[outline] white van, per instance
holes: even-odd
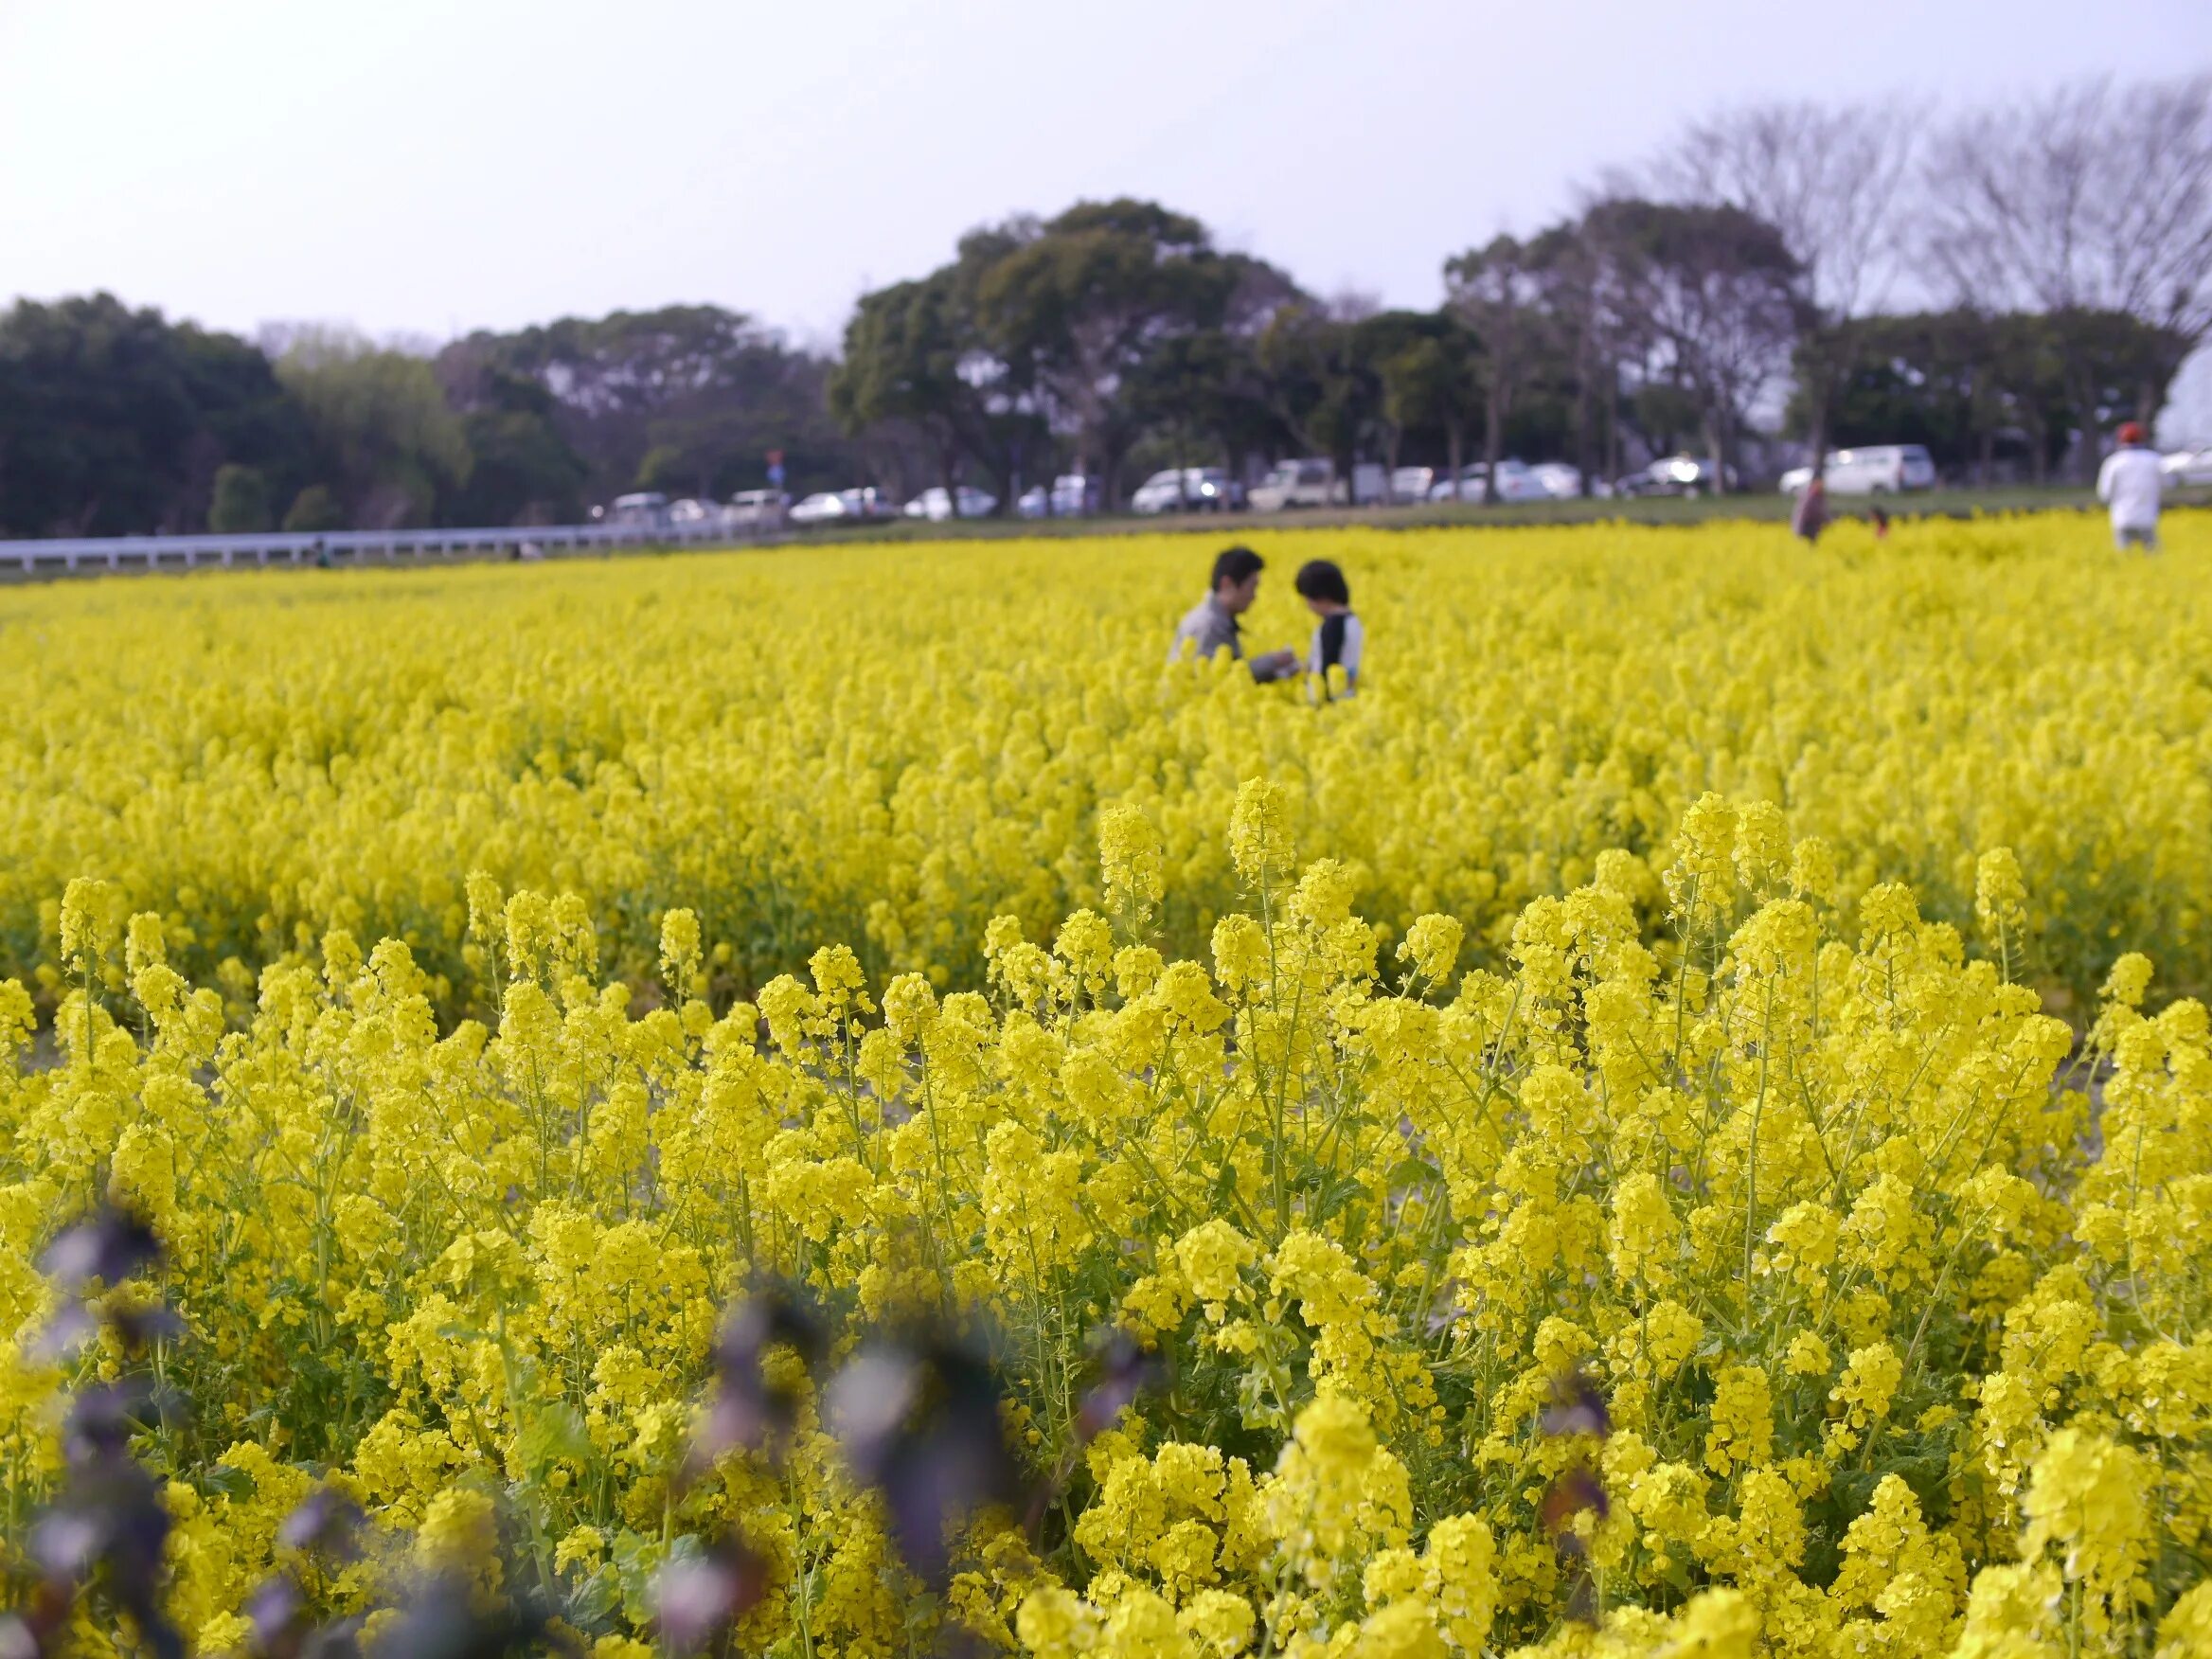
[[[1828,452],[1823,476],[1829,493],[1853,494],[1894,493],[1935,487],[1937,474],[1925,446],[1911,444],[1864,447]],[[1811,468],[1795,468],[1783,474],[1780,484],[1784,493],[1799,493],[1810,480]]]
[[[1248,491],[1248,504],[1253,510],[1273,512],[1288,508],[1372,504],[1384,500],[1390,479],[1381,463],[1356,462],[1348,490],[1331,459],[1310,457],[1275,463],[1262,481]]]
[[[1329,506],[1345,499],[1343,490],[1337,479],[1333,462],[1324,457],[1279,461],[1249,493],[1250,507],[1257,511],[1277,511],[1294,508],[1314,508]]]

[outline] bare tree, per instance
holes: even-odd
[[[1536,281],[1539,305],[1555,346],[1571,362],[1575,397],[1576,460],[1581,494],[1590,495],[1599,475],[1609,480],[1621,473],[1620,398],[1624,366],[1645,362],[1654,347],[1647,320],[1635,312],[1625,292],[1623,263],[1602,235],[1599,222],[1578,218],[1555,224],[1529,240],[1523,250]]]
[[[1817,474],[1825,461],[1830,407],[1854,353],[1862,319],[1883,308],[1902,268],[1916,205],[1909,200],[1918,129],[1907,106],[1893,99],[1880,104],[1833,106],[1809,101],[1781,101],[1738,107],[1690,124],[1650,169],[1655,192],[1688,204],[1734,205],[1773,226],[1798,266],[1805,327],[1795,363],[1811,427],[1811,463]]]
[[[1929,227],[1922,254],[1933,281],[1950,287],[1962,302],[1986,310],[2040,310],[2061,319],[2101,312],[2124,314],[2169,336],[2169,359],[2138,391],[2138,413],[2149,419],[2182,362],[2212,332],[2212,73],[2121,86],[2105,77],[2082,80],[2040,97],[1965,115],[1943,128],[1930,147],[1925,169]],[[2089,473],[2097,465],[2103,437],[2085,415],[2081,460]],[[2084,363],[2068,364],[2069,388],[2085,410]]]
[[[1529,258],[1529,249],[1510,235],[1501,233],[1487,245],[1448,260],[1445,267],[1449,309],[1474,332],[1480,347],[1475,369],[1484,392],[1485,502],[1496,503],[1504,424],[1546,320],[1537,309],[1542,293],[1538,271]]]
[[[1683,205],[1631,199],[1601,203],[1585,213],[1581,232],[1615,275],[1621,315],[1633,320],[1643,357],[1636,366],[1642,381],[1677,385],[1695,399],[1719,491],[1724,493],[1747,412],[1763,390],[1773,384],[1804,321],[1798,267],[1775,227],[1734,205]]]
[[[1348,324],[1364,322],[1381,313],[1385,308],[1378,293],[1347,283],[1339,287],[1325,302],[1326,314],[1337,321]]]

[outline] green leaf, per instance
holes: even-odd
[[[232,1499],[244,1499],[253,1495],[256,1490],[255,1484],[248,1472],[224,1464],[219,1464],[205,1473],[202,1484],[209,1492],[218,1493]]]
[[[524,1465],[533,1475],[540,1475],[563,1459],[586,1467],[593,1459],[594,1448],[580,1414],[568,1401],[557,1401],[530,1413],[523,1426],[518,1444]]]
[[[672,1555],[699,1553],[698,1540],[683,1534],[669,1543],[625,1529],[617,1533],[611,1547],[611,1566],[617,1579],[623,1615],[634,1625],[643,1625],[654,1617],[653,1582],[660,1568]]]

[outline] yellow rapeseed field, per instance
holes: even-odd
[[[464,872],[584,897],[606,934],[610,966],[643,982],[664,908],[692,907],[740,994],[839,939],[872,972],[919,970],[950,988],[975,982],[983,924],[1011,913],[1035,936],[1097,893],[1089,853],[1099,803],[1142,804],[1164,833],[1169,879],[1163,945],[1187,954],[1238,898],[1222,840],[1237,784],[1263,774],[1289,788],[1300,844],[1347,865],[1362,912],[1396,931],[1431,909],[1460,917],[1488,962],[1525,901],[1585,883],[1601,850],[1659,851],[1683,808],[1707,789],[1784,805],[1795,829],[1834,846],[1846,900],[1879,879],[1912,881],[1933,916],[1966,920],[1976,852],[2010,845],[2038,901],[2027,973],[2085,994],[2126,943],[2153,941],[2176,983],[2212,981],[2212,518],[2173,515],[2165,560],[2120,564],[2088,516],[1901,526],[1881,548],[1854,523],[1808,553],[1772,526],[1255,535],[1273,565],[1248,630],[1257,648],[1305,640],[1311,624],[1289,588],[1298,561],[1324,553],[1345,563],[1372,642],[1368,687],[1356,702],[1314,710],[1298,691],[1162,669],[1173,619],[1200,595],[1216,541],[1170,537],[890,546],[422,573],[298,573],[0,591],[0,973],[51,961],[62,883],[96,873],[164,919],[179,966],[242,997],[262,963],[305,955],[327,924],[406,940],[450,1008],[482,992],[462,954]]]
[[[1274,536],[1256,646],[1303,634],[1285,580],[1313,551],[1347,564],[1371,651],[1361,695],[1330,704],[1161,660],[1213,544],[1168,539],[835,550],[591,566],[125,583],[0,594],[0,675],[24,714],[0,742],[0,893],[17,980],[0,979],[0,1654],[699,1653],[876,1659],[950,1650],[1066,1659],[2212,1656],[2212,1016],[2182,992],[2204,978],[2207,526],[2177,521],[2162,560],[2119,562],[2082,519],[1840,531],[1812,553],[1764,528]]]

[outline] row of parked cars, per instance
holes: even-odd
[[[1331,459],[1303,458],[1279,462],[1249,489],[1220,467],[1187,467],[1155,472],[1133,491],[1130,508],[1141,516],[1197,511],[1273,511],[1337,506],[1393,505],[1488,499],[1491,470],[1482,461],[1464,466],[1455,479],[1447,469],[1360,463],[1347,478]],[[713,522],[734,529],[892,521],[901,517],[937,521],[990,517],[1000,508],[996,495],[964,484],[954,493],[936,486],[901,504],[872,485],[811,494],[795,502],[778,491],[744,491],[724,504],[643,493],[620,497],[605,514],[615,522],[698,525]],[[1591,479],[1567,463],[1502,460],[1496,469],[1495,498],[1501,502],[1521,503],[1581,497],[1702,496],[1718,492],[1723,475],[1711,460],[1684,454],[1667,456],[1615,479]],[[1924,446],[1900,443],[1829,451],[1822,473],[1829,493],[1877,495],[1930,489],[1938,482],[1935,464]],[[1013,508],[1025,519],[1084,517],[1103,510],[1102,482],[1095,476],[1072,473],[1024,491]],[[2174,486],[2212,486],[2212,446],[2166,455],[2163,467]],[[1802,491],[1811,477],[1810,466],[1785,472],[1778,482],[1785,494]],[[1739,488],[1732,467],[1723,474],[1729,493]]]
[[[1170,470],[1153,474],[1132,496],[1132,509],[1143,515],[1173,511],[1249,508],[1258,512],[1351,505],[1401,505],[1457,499],[1482,501],[1490,470],[1480,462],[1463,468],[1455,484],[1447,470],[1415,465],[1389,470],[1369,462],[1357,465],[1347,479],[1330,459],[1310,458],[1279,462],[1248,490],[1219,468]],[[1531,467],[1511,459],[1499,463],[1498,498],[1508,501],[1556,499],[1581,493],[1581,473],[1561,462]]]
[[[1361,462],[1347,479],[1330,459],[1308,458],[1279,462],[1249,488],[1218,466],[1170,469],[1151,473],[1133,493],[1130,509],[1142,517],[1182,512],[1274,511],[1337,507],[1485,500],[1490,469],[1480,461],[1462,468],[1456,482],[1445,469],[1415,466],[1389,469]],[[902,517],[943,522],[957,518],[987,518],[998,510],[999,499],[987,490],[961,484],[954,495],[939,485],[901,504],[873,485],[812,493],[794,502],[778,491],[741,491],[725,504],[644,492],[626,495],[594,515],[615,523],[695,526],[714,523],[733,529],[889,522]],[[1104,510],[1101,479],[1072,473],[1026,491],[1014,504],[1016,515],[1025,519],[1085,517]],[[1526,464],[1507,459],[1498,467],[1497,498],[1507,503],[1559,499],[1582,494],[1581,473],[1563,463]],[[1708,464],[1677,457],[1615,484],[1595,480],[1594,494],[1696,493]]]

